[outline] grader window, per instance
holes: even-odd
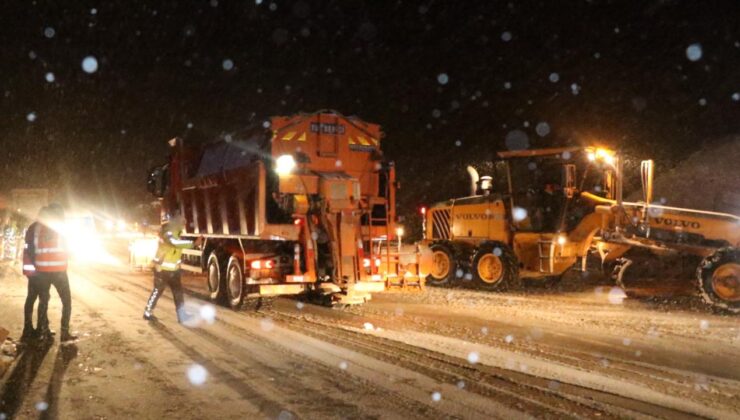
[[[563,165],[562,160],[557,157],[544,156],[546,157],[510,159],[509,164],[511,175],[513,204],[515,208],[523,209],[525,212],[517,211],[517,216],[513,221],[518,230],[535,232],[554,231],[557,227],[564,202],[564,196],[562,184],[562,177]]]

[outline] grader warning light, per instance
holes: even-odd
[[[587,159],[592,162],[599,160],[604,162],[610,165],[614,165],[616,161],[615,155],[617,154],[613,151],[605,148],[586,148],[587,155]]]

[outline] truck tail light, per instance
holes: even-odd
[[[363,261],[363,267],[368,268],[371,266],[371,260],[368,258],[364,258]]]
[[[376,258],[375,261],[375,266],[378,267],[381,265],[381,260],[378,258]]]
[[[263,269],[270,269],[274,268],[274,261],[272,260],[255,260],[250,263],[251,268],[256,270]]]

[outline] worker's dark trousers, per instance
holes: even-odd
[[[178,321],[181,322],[184,320],[184,302],[183,291],[181,281],[180,271],[164,271],[154,272],[154,287],[146,306],[145,311],[151,313],[152,313],[159,299],[164,292],[165,289],[168,285],[172,291],[177,313]]]
[[[47,277],[43,276],[34,275],[28,277],[28,288],[27,295],[24,307],[24,328],[23,335],[31,334],[34,330],[33,325],[33,309],[36,299],[40,299],[37,312],[37,326],[41,331],[42,327],[48,328],[48,323],[47,312],[49,297],[49,282]]]
[[[43,324],[40,316],[38,327],[40,331],[48,330],[48,318],[46,315],[46,311],[50,297],[49,291],[52,284],[59,295],[62,302],[62,307],[61,330],[69,332],[72,307],[71,300],[71,292],[68,277],[66,272],[46,272],[44,273],[38,273],[37,276],[45,280],[45,295],[40,297],[39,312],[43,304],[44,310]]]

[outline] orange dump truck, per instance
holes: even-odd
[[[205,145],[188,147],[181,139],[170,140],[171,152],[169,162],[151,170],[148,184],[149,190],[162,200],[163,215],[180,211],[186,218],[186,237],[205,237],[200,249],[185,250],[182,263],[183,269],[205,274],[211,298],[236,308],[257,297],[308,293],[318,297],[326,304],[352,304],[366,302],[372,292],[384,290],[387,280],[399,272],[399,256],[391,254],[391,246],[379,247],[374,244],[392,241],[395,235],[395,171],[392,163],[384,160],[380,147],[382,133],[379,126],[332,111],[321,111],[316,113],[273,117],[262,125]]]

